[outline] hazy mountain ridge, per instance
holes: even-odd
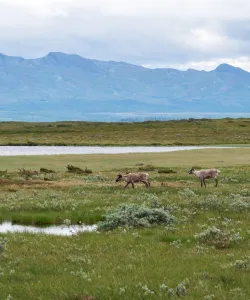
[[[66,113],[71,113],[74,117],[74,113],[95,112],[127,112],[131,111],[146,112],[170,112],[193,111],[228,112],[246,112],[250,107],[250,72],[225,64],[218,66],[215,70],[207,72],[190,69],[186,71],[175,70],[171,68],[161,69],[150,69],[122,62],[102,61],[88,59],[75,55],[53,52],[41,58],[33,59],[26,59],[19,57],[12,57],[0,54],[0,111],[16,111],[22,113],[50,113],[56,117]]]

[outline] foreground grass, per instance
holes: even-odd
[[[7,299],[7,295],[11,295],[11,299],[75,299],[169,299],[166,285],[174,290],[171,299],[178,299],[175,288],[187,278],[189,282],[185,294],[180,296],[186,299],[249,299],[250,294],[249,277],[249,270],[237,270],[232,264],[238,259],[243,259],[249,249],[246,242],[229,249],[220,250],[209,247],[200,246],[193,242],[186,242],[194,236],[192,231],[186,231],[183,236],[182,227],[174,234],[159,228],[141,230],[119,231],[103,234],[90,233],[72,237],[54,237],[39,235],[38,236],[21,234],[7,235],[7,245],[1,257],[1,299]],[[181,237],[184,241],[176,245],[172,242]]]
[[[243,118],[239,119],[224,118],[219,120],[205,119],[194,119],[175,121],[151,121],[139,123],[108,123],[86,122],[65,122],[43,123],[5,122],[0,122],[0,129],[1,133],[0,140],[0,145],[115,145],[197,145],[236,144],[250,144],[250,138],[249,134],[250,126],[250,119]]]
[[[182,299],[192,300],[229,299],[246,300],[250,299],[249,273],[250,269],[250,151],[246,149],[208,149],[202,150],[155,154],[104,155],[40,157],[16,157],[0,158],[0,164],[10,172],[0,178],[0,210],[2,218],[30,224],[62,223],[66,217],[75,222],[81,221],[91,223],[101,220],[108,209],[116,208],[120,203],[132,203],[163,206],[169,209],[177,220],[173,225],[166,227],[157,226],[143,229],[117,229],[111,232],[85,233],[70,237],[59,237],[43,235],[19,234],[2,234],[0,238],[0,299],[60,299],[64,300],[131,299]],[[115,184],[114,179],[119,171],[135,171],[139,168],[151,168],[150,175],[152,188],[146,190],[143,185],[137,184],[135,190],[129,189],[123,190],[124,183]],[[221,247],[200,242],[194,236],[213,226],[232,232],[231,237],[238,236],[237,242]],[[206,189],[201,189],[196,178],[187,174],[187,169],[192,166],[203,167],[218,167],[221,171],[218,189],[214,188],[214,182],[208,180]],[[56,170],[51,181],[44,181],[44,175],[39,174],[26,181],[16,170],[22,167],[39,170],[40,166]],[[83,168],[86,166],[93,170],[92,174],[84,175],[68,174],[65,167],[69,163]],[[157,171],[160,166],[171,170],[175,173],[161,174]]]

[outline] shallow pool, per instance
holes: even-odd
[[[36,234],[45,234],[54,235],[69,236],[74,235],[81,232],[89,232],[96,231],[97,226],[95,225],[72,225],[68,226],[64,225],[55,226],[43,227],[28,226],[22,225],[13,224],[7,221],[0,224],[0,233],[9,233],[24,232]]]

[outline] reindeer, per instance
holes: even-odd
[[[131,184],[134,190],[134,183],[140,182],[144,183],[147,188],[151,187],[150,186],[150,182],[148,180],[149,175],[148,173],[140,172],[138,173],[129,173],[125,175],[118,174],[116,181],[116,182],[123,181],[127,182],[127,183],[125,187],[125,190],[130,183],[132,183]]]
[[[205,189],[206,187],[205,179],[214,179],[216,183],[215,187],[219,186],[218,185],[218,181],[217,177],[218,177],[220,171],[216,169],[207,169],[196,171],[195,172],[194,168],[191,169],[187,172],[190,174],[196,175],[195,176],[200,179],[201,184],[201,188],[202,187],[204,183]]]

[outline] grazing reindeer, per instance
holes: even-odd
[[[204,183],[205,189],[206,187],[205,179],[209,179],[213,178],[214,179],[216,183],[215,187],[219,186],[218,185],[218,181],[217,177],[218,177],[220,171],[216,169],[210,169],[195,171],[193,167],[188,173],[191,174],[195,175],[196,177],[200,179],[201,184],[201,188],[202,187]]]
[[[134,183],[140,182],[144,183],[147,188],[151,187],[150,186],[150,184],[148,180],[149,174],[147,173],[140,172],[138,173],[129,173],[125,175],[118,174],[116,181],[116,182],[123,181],[127,182],[127,183],[125,187],[125,190],[130,183],[134,189]]]

